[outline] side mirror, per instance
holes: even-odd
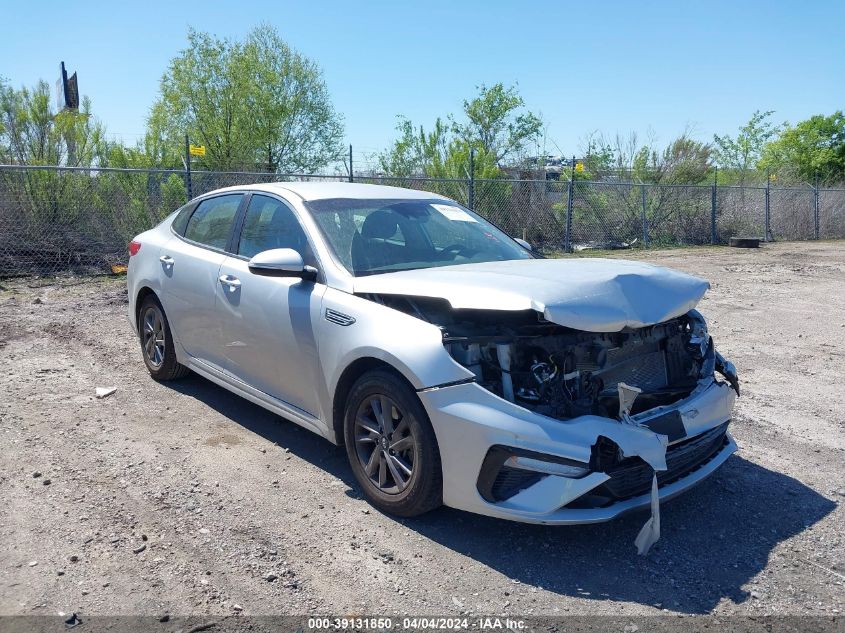
[[[514,241],[518,243],[521,246],[530,252],[534,250],[530,243],[520,238],[514,237]]]
[[[251,273],[264,276],[287,277],[294,277],[311,280],[315,279],[317,275],[317,268],[305,265],[302,256],[295,250],[287,248],[264,250],[255,255],[248,263],[248,267]]]

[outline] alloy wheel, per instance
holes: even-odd
[[[381,394],[370,396],[361,403],[356,414],[354,430],[356,453],[363,470],[370,482],[382,492],[388,494],[398,494],[404,491],[410,483],[413,474],[416,449],[416,441],[407,417],[391,398]]]
[[[157,368],[161,366],[164,360],[165,350],[165,340],[164,323],[162,315],[159,309],[154,306],[150,306],[144,313],[142,320],[142,347],[147,361],[153,368]]]

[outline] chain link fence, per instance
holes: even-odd
[[[726,243],[731,236],[751,236],[776,240],[795,240],[845,238],[845,189],[672,185],[577,181],[356,177],[355,181],[429,191],[447,196],[475,210],[513,236],[525,239],[542,252],[553,253],[591,248],[654,247],[685,244]],[[346,181],[346,176],[203,171],[65,168],[25,166],[0,166],[0,277],[53,274],[63,272],[89,273],[106,272],[127,262],[126,244],[132,237],[156,224],[191,197],[223,187],[275,181],[298,180]]]

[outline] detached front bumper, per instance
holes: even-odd
[[[590,415],[562,421],[543,416],[498,397],[477,384],[469,383],[420,391],[419,395],[431,419],[440,449],[444,484],[444,503],[448,506],[485,515],[525,522],[549,524],[573,524],[601,522],[649,505],[651,497],[648,491],[637,492],[595,502],[596,495],[615,474],[611,468],[606,472],[595,466],[595,446],[600,442],[612,442],[627,460],[643,464],[668,475],[658,489],[660,500],[670,499],[697,484],[721,466],[737,448],[731,434],[718,430],[729,422],[736,395],[727,383],[715,380],[699,387],[684,400],[634,416],[637,426],[606,418]],[[523,454],[538,455],[569,463],[592,464],[589,472],[578,477],[544,474],[527,483],[514,494],[498,501],[479,492],[479,479],[489,452],[493,447],[506,447]],[[704,457],[677,473],[678,461],[672,457],[707,435],[717,438]],[[667,434],[667,419],[672,427]]]

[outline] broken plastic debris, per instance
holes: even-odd
[[[617,386],[619,397],[619,416],[622,421],[629,424],[634,424],[629,415],[632,406],[638,395],[642,394],[642,389],[619,382]]]
[[[635,544],[639,555],[643,555],[647,554],[652,545],[658,541],[660,537],[660,507],[658,489],[657,475],[655,471],[653,478],[651,492],[651,516],[641,529],[635,540]]]
[[[64,621],[66,628],[73,628],[83,623],[81,619],[75,611],[71,616]]]
[[[112,387],[96,387],[96,398],[100,399],[104,398],[116,392],[116,388]]]
[[[631,421],[642,433],[631,434],[620,430],[620,435],[608,434],[609,438],[618,442],[623,457],[638,456],[654,470],[651,494],[651,516],[641,530],[635,540],[639,555],[645,555],[660,536],[660,504],[656,472],[667,470],[666,455],[668,444],[668,436],[652,432],[648,428]]]
[[[738,397],[740,397],[740,390],[738,380],[737,372],[736,368],[732,362],[728,361],[717,351],[715,354],[716,360],[715,369],[726,378],[731,386],[735,391]]]

